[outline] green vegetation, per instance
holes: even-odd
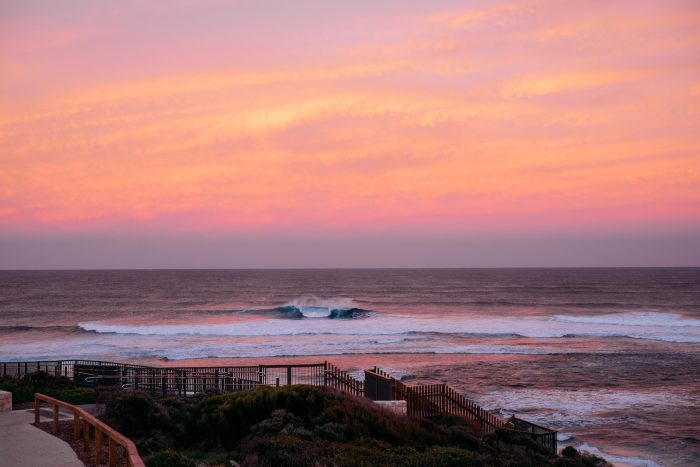
[[[95,390],[91,389],[75,388],[73,382],[69,379],[62,376],[54,376],[42,371],[29,374],[20,379],[5,376],[0,378],[0,390],[10,391],[13,395],[13,405],[18,406],[22,404],[30,403],[34,401],[34,394],[38,392],[61,400],[73,404],[77,404],[94,403],[96,396]]]
[[[231,465],[230,459],[244,466],[398,465],[405,466],[600,466],[606,464],[599,459],[574,454],[565,458],[553,455],[524,435],[510,431],[499,431],[482,439],[475,436],[473,427],[462,417],[450,416],[432,421],[391,414],[367,400],[343,394],[326,388],[306,386],[289,386],[278,388],[263,387],[239,393],[225,394],[206,394],[193,398],[155,398],[143,392],[114,393],[104,417],[105,422],[135,441],[148,466]]]

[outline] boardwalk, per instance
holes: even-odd
[[[58,360],[54,361],[15,362],[0,362],[0,375],[18,377],[37,371],[42,371],[71,378],[77,386],[88,387],[109,386],[143,390],[162,395],[190,396],[210,390],[229,392],[240,391],[260,386],[273,386],[303,384],[328,387],[354,395],[367,397],[374,400],[405,400],[408,415],[431,418],[447,414],[460,415],[474,422],[480,436],[492,433],[498,429],[516,429],[553,452],[557,451],[556,431],[514,417],[506,421],[488,412],[474,402],[444,384],[408,386],[376,368],[365,370],[363,381],[329,363],[202,367],[154,367],[124,363],[83,360]]]

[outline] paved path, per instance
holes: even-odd
[[[62,440],[47,433],[32,425],[35,413],[31,410],[18,410],[7,412],[0,412],[0,465],[5,467],[85,467],[70,446]],[[42,416],[52,417],[50,410],[42,410]],[[42,421],[52,419],[42,417]]]

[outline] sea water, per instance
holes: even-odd
[[[560,445],[570,444],[603,456],[616,463],[634,465],[700,465],[700,268],[598,269],[249,270],[117,271],[0,271],[0,361],[82,358],[173,365],[284,361],[331,361],[362,376],[362,369],[378,365],[410,384],[445,382],[490,409],[498,409],[559,430]]]

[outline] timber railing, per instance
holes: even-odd
[[[499,428],[507,428],[512,426],[482,408],[472,401],[445,384],[441,384],[414,386],[408,386],[375,367],[374,369],[365,371],[365,381],[366,393],[371,399],[386,400],[407,400],[407,414],[428,418],[432,418],[447,414],[453,414],[462,416],[476,424],[479,428],[482,434],[488,434]]]
[[[383,371],[374,366],[373,370],[365,370],[365,396],[374,400],[405,400],[407,414],[426,418],[433,418],[448,414],[452,414],[461,416],[472,422],[478,429],[481,435],[491,434],[498,429],[513,429],[526,435],[556,454],[557,446],[556,431],[518,418],[512,417],[506,421],[482,408],[473,401],[464,396],[445,384],[408,386],[392,377]]]
[[[325,361],[326,366],[323,385],[358,396],[363,396],[365,393],[363,382],[355,378],[348,373]]]
[[[97,464],[103,463],[105,459],[104,452],[106,447],[107,453],[107,464],[111,467],[115,467],[120,459],[118,451],[122,450],[122,455],[125,459],[128,467],[144,467],[144,464],[138,453],[137,449],[133,442],[79,407],[67,403],[36,392],[35,397],[35,424],[39,424],[41,417],[41,404],[45,403],[53,406],[53,430],[56,434],[59,429],[59,409],[64,408],[73,413],[73,438],[78,441],[82,436],[84,449],[88,449],[93,443],[95,452],[95,459]]]
[[[550,429],[513,416],[507,421],[513,425],[514,429],[528,436],[536,442],[548,448],[552,452],[556,453],[557,449],[557,432]]]

